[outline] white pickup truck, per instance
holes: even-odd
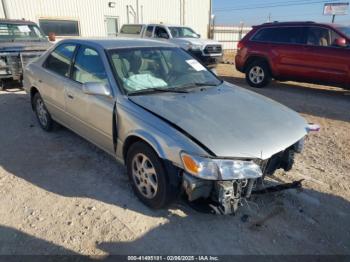
[[[171,42],[190,52],[192,54],[203,63],[208,66],[213,66],[222,60],[222,46],[220,43],[213,40],[208,40],[200,38],[200,35],[190,28],[189,27],[172,25],[156,24],[126,24],[122,26],[120,33],[117,37],[145,38],[153,38],[160,39]]]

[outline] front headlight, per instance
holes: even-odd
[[[189,50],[197,51],[202,49],[202,46],[200,45],[193,44],[189,44],[188,46]]]
[[[181,153],[181,157],[185,170],[192,175],[203,179],[210,180],[230,180],[243,179],[258,178],[262,176],[262,172],[259,166],[252,161],[237,160],[225,159],[214,159],[198,156],[194,156],[183,152]]]

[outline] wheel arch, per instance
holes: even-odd
[[[266,63],[270,72],[271,75],[273,75],[273,71],[271,65],[271,64],[268,58],[262,55],[251,55],[246,61],[243,68],[243,72],[246,72],[247,69],[250,64],[256,61],[261,61]]]
[[[155,138],[152,137],[152,136],[140,131],[129,135],[125,140],[123,144],[122,152],[124,163],[126,160],[127,152],[134,143],[138,142],[142,142],[150,146],[158,156],[159,157],[163,159],[167,159],[166,158],[165,154],[161,147],[158,143]]]
[[[38,87],[37,89],[35,86],[32,86],[30,89],[30,96],[31,106],[34,111],[34,107],[33,100],[36,93],[39,93]]]

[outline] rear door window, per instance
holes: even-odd
[[[69,77],[69,74],[71,62],[76,48],[76,45],[72,44],[64,44],[60,45],[53,51],[51,53],[47,58],[44,64],[44,67],[51,71],[52,71],[62,76]]]
[[[263,42],[278,43],[299,44],[304,44],[305,42],[305,28],[303,27],[271,27],[269,28],[264,28],[260,30],[253,36],[252,40],[255,41]]]

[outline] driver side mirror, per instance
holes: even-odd
[[[339,47],[347,47],[347,42],[345,38],[341,37],[336,39],[335,40],[335,45]]]
[[[88,83],[84,83],[82,88],[84,93],[90,95],[95,95],[108,97],[112,97],[111,90],[109,85],[105,83],[95,82],[86,82]]]

